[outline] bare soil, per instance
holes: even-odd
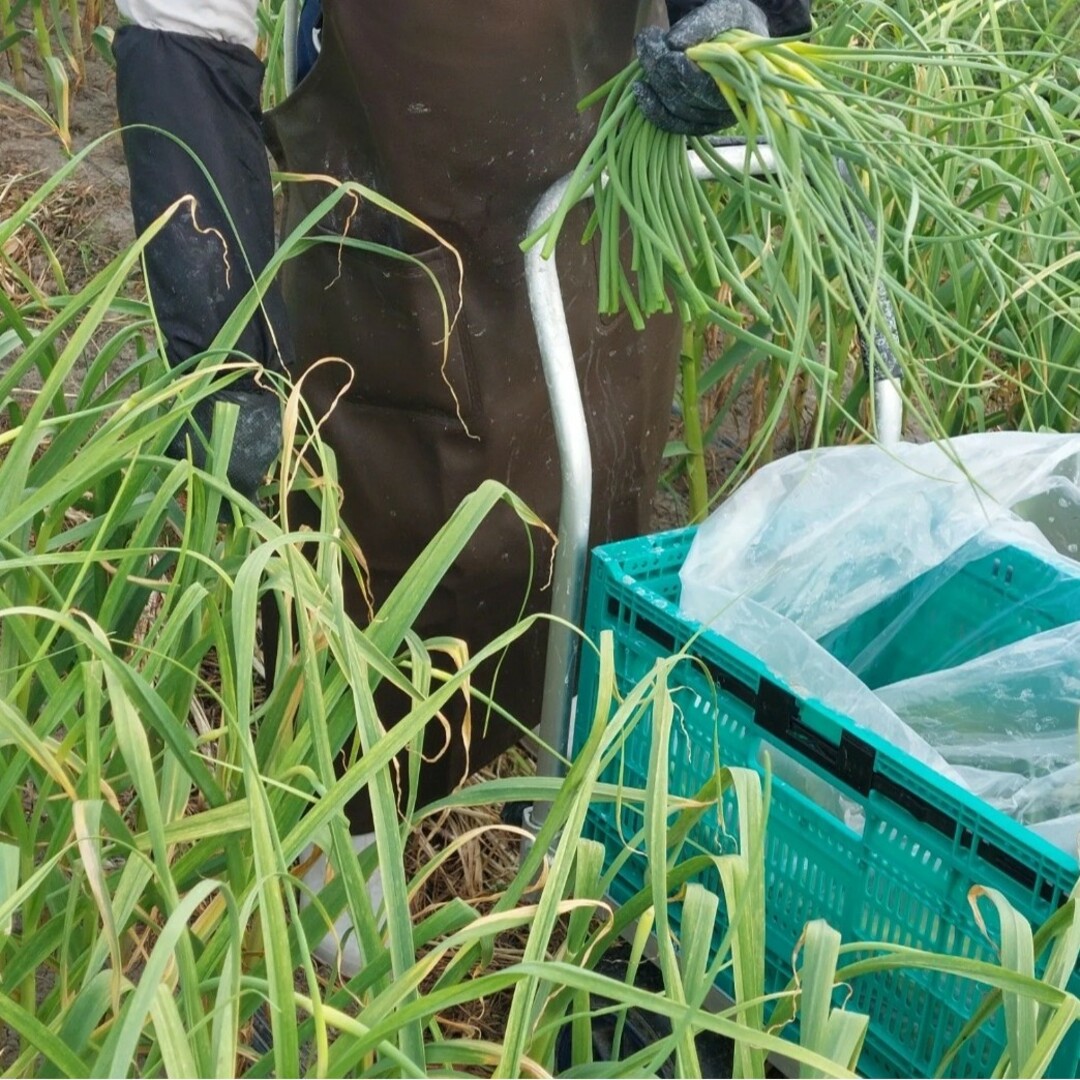
[[[133,240],[133,229],[128,201],[128,182],[116,116],[114,74],[98,53],[87,53],[85,79],[73,82],[71,108],[72,154],[103,138],[34,217],[45,238],[54,246],[70,291],[77,290]],[[14,100],[0,97],[0,219],[14,210],[34,189],[71,160],[57,136]],[[47,293],[56,290],[49,288],[51,275],[42,272],[41,262],[46,252],[40,243],[27,246],[29,273]],[[44,107],[49,105],[37,66],[28,62],[26,93]],[[0,56],[0,78],[11,79],[4,59]]]
[[[28,302],[44,303],[54,296],[77,292],[131,243],[134,234],[128,200],[128,183],[114,100],[114,75],[106,62],[95,52],[87,52],[84,77],[71,79],[71,153],[67,152],[58,136],[16,99],[0,96],[0,221],[13,214],[47,180],[71,162],[72,156],[96,143],[33,214],[29,222],[6,242],[0,269],[0,293],[26,313]],[[48,110],[49,106],[39,66],[27,54],[23,92]],[[36,371],[25,376],[20,389],[30,396],[40,384]],[[0,54],[0,80],[12,81],[8,57]],[[30,314],[26,318],[30,325],[47,322],[47,314]],[[73,377],[77,380],[86,367],[77,364]],[[0,372],[10,360],[0,360]]]

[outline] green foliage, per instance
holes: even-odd
[[[601,764],[627,719],[665,696],[661,678],[635,692],[608,717],[612,676],[610,642],[605,644],[605,689],[588,749],[565,778],[491,782],[445,800],[445,805],[546,797],[553,803],[542,833],[490,912],[458,899],[413,924],[403,857],[404,836],[429,807],[402,822],[393,794],[392,755],[406,747],[417,753],[424,728],[481,663],[526,629],[516,627],[457,669],[444,670],[408,628],[461,546],[496,503],[510,502],[528,527],[536,522],[508,491],[491,482],[466,500],[363,632],[344,613],[344,581],[358,570],[358,554],[337,517],[333,457],[305,422],[296,389],[285,406],[291,435],[312,438],[326,487],[311,485],[297,455],[285,452],[278,494],[308,485],[324,515],[318,529],[300,534],[230,491],[224,479],[230,424],[219,425],[205,471],[161,453],[193,403],[238,373],[228,365],[169,374],[159,358],[149,309],[118,300],[121,288],[163,219],[79,294],[59,300],[44,325],[11,308],[0,327],[22,343],[0,381],[10,423],[0,440],[0,746],[0,1020],[18,1039],[10,1075],[296,1075],[309,1067],[322,1074],[459,1075],[461,1066],[496,1062],[506,1075],[553,1063],[559,1029],[593,1013],[593,995],[669,1017],[673,1032],[636,1064],[656,1068],[671,1053],[693,1070],[695,1029],[735,1036],[756,1059],[785,1044],[753,1023],[755,1005],[712,1015],[701,1006],[710,982],[703,952],[689,968],[666,946],[666,992],[646,993],[593,969],[627,921],[607,913],[597,848],[579,839]],[[343,873],[301,912],[292,867],[311,842],[349,852],[343,805],[364,786],[371,792],[378,840],[369,858],[342,858]],[[311,946],[342,910],[350,911],[370,963],[345,989],[311,965]],[[440,1026],[442,1011],[502,989],[513,993],[504,1040],[498,1047]],[[254,667],[259,605],[268,594],[283,608],[284,642],[273,690],[262,700]],[[76,362],[86,353],[111,356],[141,335],[143,347],[116,383],[95,360],[73,399],[67,393]],[[415,701],[404,721],[385,731],[371,693],[382,680],[392,680]],[[499,934],[517,926],[530,930],[524,957],[500,971],[486,963]],[[363,882],[377,855],[388,897],[384,931],[376,923]],[[662,837],[668,802],[660,784],[637,797]],[[264,1005],[273,1036],[269,1050],[250,1045],[251,1016]],[[223,349],[258,301],[253,294],[217,343]],[[760,789],[750,773],[740,781],[760,826]],[[30,204],[0,227],[1,242],[30,215]],[[829,1059],[807,1049],[805,1061],[831,1073]],[[666,892],[668,872],[661,857],[655,881]],[[283,259],[307,242],[296,237],[282,248]],[[24,390],[32,372],[42,381],[38,393]]]
[[[15,97],[50,128],[65,148],[71,150],[71,102],[86,74],[86,49],[92,47],[110,66],[114,63],[110,44],[117,20],[115,9],[101,0],[0,0],[0,77],[6,64],[12,85],[0,80],[0,93]],[[285,97],[283,0],[260,0],[257,13],[260,38],[256,49],[265,61],[264,104],[268,109]],[[28,64],[37,67],[51,107],[50,113],[28,96]]]
[[[498,1059],[507,1074],[553,1059],[559,1030],[575,1006],[592,1013],[591,994],[653,1010],[675,1021],[672,1038],[648,1052],[657,1065],[674,1050],[692,1056],[692,1030],[733,1033],[758,1049],[779,1048],[777,1037],[701,1008],[706,979],[688,996],[672,966],[667,994],[644,993],[592,970],[625,922],[607,917],[596,847],[579,842],[605,746],[618,738],[620,717],[641,711],[646,687],[607,719],[611,676],[589,750],[565,778],[491,783],[450,798],[446,804],[549,797],[553,804],[543,832],[490,912],[456,899],[414,925],[408,902],[419,881],[404,878],[403,838],[429,807],[401,821],[393,793],[392,757],[406,747],[417,753],[423,730],[481,664],[527,628],[517,627],[454,670],[409,634],[409,626],[461,546],[496,503],[510,502],[527,527],[536,522],[508,491],[488,483],[465,502],[363,632],[344,613],[344,580],[359,572],[359,555],[337,516],[333,458],[304,416],[297,390],[284,387],[289,434],[277,494],[307,487],[323,511],[319,529],[300,533],[230,491],[224,478],[231,418],[222,412],[206,469],[164,458],[162,450],[194,403],[244,368],[219,362],[259,299],[254,292],[228,324],[203,366],[179,374],[164,369],[149,308],[121,298],[121,290],[164,217],[75,296],[3,312],[0,340],[13,343],[0,383],[7,424],[0,438],[0,745],[0,1021],[17,1041],[11,1075],[191,1075],[375,1071],[427,1076]],[[342,873],[301,913],[292,868],[310,843],[350,852],[344,805],[365,786],[373,802],[378,847],[363,859],[341,858]],[[371,962],[346,989],[312,967],[311,946],[343,909],[349,911]],[[441,1012],[500,990],[513,992],[504,1042],[494,1046],[441,1027]],[[264,696],[256,670],[258,611],[268,595],[283,609],[281,658],[271,692]],[[390,679],[415,701],[408,715],[388,732],[374,707],[373,689]],[[531,931],[523,960],[502,970],[486,966],[499,933],[517,927]],[[0,226],[0,248],[79,164],[91,146]],[[377,855],[389,899],[382,930],[370,908],[364,883]],[[251,1047],[251,1017],[263,1005],[273,1035],[270,1049]],[[314,484],[292,445],[310,439],[324,483]],[[278,262],[312,242],[301,234],[283,245]],[[312,219],[355,190],[345,186],[329,195]],[[134,355],[118,378],[113,360],[134,345]],[[88,374],[71,390],[77,363],[89,356]],[[649,795],[661,823],[665,802]]]
[[[267,496],[307,490],[322,514],[317,528],[303,531],[232,492],[224,477],[233,419],[223,410],[205,469],[162,452],[195,403],[247,369],[228,352],[281,262],[323,238],[306,234],[337,200],[355,195],[389,205],[358,185],[341,185],[312,212],[196,367],[168,373],[150,308],[124,291],[159,223],[76,294],[0,305],[0,1020],[14,1052],[0,1063],[6,1076],[532,1075],[551,1070],[569,1040],[572,1075],[642,1075],[673,1059],[680,1076],[701,1073],[695,1033],[708,1030],[734,1040],[737,1075],[762,1075],[767,1054],[782,1052],[808,1075],[852,1075],[866,1026],[833,998],[836,986],[894,965],[958,972],[992,988],[971,1029],[1003,1006],[1011,1038],[1001,1075],[1040,1075],[1077,1016],[1077,999],[1066,991],[1080,939],[1074,899],[1036,933],[985,889],[1002,928],[1001,966],[868,943],[840,943],[823,923],[809,924],[789,988],[769,999],[763,993],[767,777],[721,766],[696,800],[671,796],[666,761],[676,716],[668,683],[674,659],[617,698],[612,641],[600,641],[601,673],[589,740],[565,778],[491,779],[401,817],[393,794],[395,753],[419,754],[421,734],[476,669],[529,627],[521,624],[457,666],[409,629],[456,553],[494,506],[509,503],[527,529],[538,523],[511,493],[491,482],[466,499],[365,631],[347,617],[342,594],[363,560],[338,515],[335,463],[294,387],[282,383],[287,448]],[[543,830],[488,905],[460,896],[414,918],[409,901],[452,849],[429,856],[407,877],[402,851],[411,828],[448,808],[498,805],[510,800],[551,800]],[[589,806],[614,799],[641,809],[644,825],[626,851],[647,847],[645,887],[616,911],[606,899],[615,872],[582,831]],[[349,984],[314,966],[310,949],[342,911],[350,914],[370,962]],[[664,1019],[660,1038],[618,1061],[593,1061],[592,1021],[613,1020],[618,1047],[635,1009]],[[653,767],[645,791],[599,783],[600,771],[641,724],[650,725]],[[296,864],[312,842],[336,852],[342,872],[301,910]],[[505,1029],[498,1041],[465,1032],[446,1016],[500,992],[510,996]],[[373,799],[377,846],[353,859],[343,807],[365,787]],[[0,252],[90,153],[90,146],[0,225]],[[283,615],[272,691],[261,668],[259,610],[269,599]],[[695,820],[726,812],[730,849],[703,853],[685,842]],[[372,694],[382,682],[394,682],[413,703],[403,721],[387,731]],[[737,1001],[718,1011],[707,1004],[718,970],[733,966]],[[385,920],[376,919],[363,882],[378,862],[387,888]],[[653,939],[663,988],[645,991],[633,979]],[[1029,227],[1043,242],[1068,213],[1029,197],[1047,216]],[[498,944],[510,930],[528,935],[522,956],[499,965]],[[630,964],[614,975],[601,962],[629,938]],[[273,1032],[267,1045],[251,1038],[256,1011]],[[667,930],[672,904],[682,904],[680,940]],[[722,904],[729,929],[720,942],[713,930]],[[727,353],[728,370],[741,369],[744,354]]]

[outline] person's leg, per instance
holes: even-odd
[[[234,0],[214,6],[123,0],[120,7],[137,21],[116,31],[113,48],[117,63],[117,102],[131,187],[130,199],[135,226],[140,233],[176,202],[189,196],[147,248],[146,259],[149,289],[171,364],[176,365],[206,351],[274,254],[275,224],[269,165],[262,133],[260,101],[263,67],[246,42],[254,39],[254,0]],[[257,385],[253,374],[195,406],[193,421],[204,435],[211,425],[214,403],[220,397],[237,403],[240,411],[229,472],[234,488],[251,497],[280,449],[280,407],[276,396]],[[277,371],[287,370],[292,353],[283,300],[276,284],[265,293],[261,307],[232,346],[235,354]],[[171,28],[189,26],[192,7],[206,9],[197,35]],[[185,424],[169,452],[183,457],[191,431]],[[189,438],[196,462],[201,464],[202,437]]]
[[[204,351],[274,254],[275,224],[269,165],[262,133],[260,99],[263,67],[247,45],[138,24],[121,27],[114,39],[117,66],[117,101],[131,186],[131,203],[136,229],[141,232],[178,199],[192,195],[194,206],[181,207],[147,250],[150,290],[173,364]],[[290,351],[283,303],[276,287],[264,297],[264,313],[250,323],[235,348],[270,368],[283,369]],[[230,21],[238,32],[245,29],[238,10]],[[161,18],[159,23],[184,22],[178,18]],[[236,7],[254,6],[247,0]]]
[[[297,81],[303,80],[313,67],[321,49],[322,17],[321,0],[304,0],[300,16],[297,37]]]

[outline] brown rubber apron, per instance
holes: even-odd
[[[301,87],[270,117],[275,150],[284,168],[360,181],[398,202],[454,244],[464,260],[463,308],[455,329],[443,378],[441,306],[424,270],[402,261],[321,243],[287,265],[282,282],[302,368],[327,355],[350,360],[356,377],[323,429],[337,456],[344,492],[344,517],[365,552],[376,607],[459,503],[487,477],[503,481],[556,531],[561,484],[554,430],[526,293],[520,240],[538,197],[574,166],[595,125],[596,113],[580,115],[575,103],[629,62],[635,30],[649,21],[663,22],[663,4],[643,0],[490,0],[477,4],[406,0],[379,3],[325,0],[322,54]],[[679,330],[671,320],[655,320],[640,334],[626,320],[597,317],[595,251],[577,244],[583,217],[565,233],[558,265],[589,423],[594,467],[592,543],[645,532],[669,420]],[[550,610],[550,592],[540,590],[548,575],[551,541],[502,507],[482,526],[414,627],[421,634],[463,637],[474,651],[517,622],[522,612]],[[457,730],[450,750],[422,773],[420,804],[445,793],[520,737],[518,730],[474,707],[468,757]],[[417,254],[456,302],[457,276],[453,257],[422,234],[364,205],[353,218],[343,202],[322,228],[384,242]],[[510,651],[498,671],[492,695],[528,728],[539,722],[546,629],[542,623]],[[317,415],[339,394],[343,379],[341,365],[321,367],[306,384]],[[320,184],[290,185],[286,228],[294,226],[328,190]],[[362,621],[367,609],[357,593],[351,610]],[[432,732],[431,746],[443,744],[442,730]],[[361,808],[353,826],[366,825]]]

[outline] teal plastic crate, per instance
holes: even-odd
[[[1056,848],[839,714],[793,694],[759,660],[678,612],[679,573],[696,530],[688,529],[607,545],[592,552],[585,629],[593,639],[604,629],[614,632],[616,676],[624,692],[649,673],[658,659],[686,652],[670,679],[676,712],[669,752],[671,793],[691,796],[711,777],[716,763],[763,769],[763,751],[795,760],[863,810],[864,828],[858,833],[780,778],[774,778],[766,841],[767,991],[780,990],[790,979],[793,950],[807,920],[824,917],[847,941],[884,941],[994,962],[993,949],[972,916],[966,894],[975,883],[997,888],[1036,926],[1064,904],[1078,874],[1077,864]],[[902,970],[854,981],[848,1007],[871,1015],[871,1025],[859,1067],[866,1076],[928,1076],[983,998],[986,986],[925,971]],[[625,803],[597,803],[589,811],[587,834],[605,844],[610,865],[641,826],[641,813]],[[950,1076],[988,1076],[1006,1043],[1000,1009],[954,1062]],[[608,783],[645,787],[651,738],[648,722],[640,724],[602,777]],[[625,861],[612,885],[612,899],[624,903],[644,886],[645,857],[637,852]],[[718,853],[731,843],[716,813],[692,834],[691,844]],[[1076,1031],[1056,1058],[1052,1075],[1078,1076],[1080,1036]],[[583,650],[578,703],[595,701],[597,670],[593,650]],[[578,749],[588,733],[579,721],[573,748]],[[722,914],[714,937],[718,943],[727,927]],[[672,921],[677,932],[681,907],[673,904]],[[1071,988],[1080,991],[1080,971]],[[732,994],[722,977],[718,988]]]
[[[956,666],[1027,637],[1080,619],[1080,579],[1070,561],[1046,562],[1031,552],[1008,545],[989,553],[970,544],[866,612],[821,639],[820,644],[873,689],[912,677]]]

